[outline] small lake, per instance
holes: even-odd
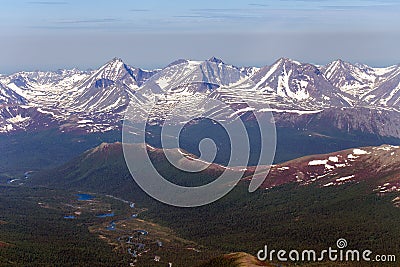
[[[144,230],[136,230],[136,232],[141,234],[144,235],[148,235],[148,232]]]
[[[94,199],[94,196],[87,194],[78,194],[75,196],[77,196],[79,201],[86,201]]]
[[[116,215],[113,213],[105,213],[107,214],[102,214],[96,215],[96,217],[101,218],[113,217]]]
[[[110,231],[115,231],[116,230],[116,226],[115,222],[111,222],[111,224],[105,228]]]

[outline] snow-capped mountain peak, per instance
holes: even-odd
[[[352,64],[339,59],[330,63],[323,68],[324,74],[327,79],[336,87],[347,93],[359,98],[368,93],[373,89],[374,84],[377,79],[377,75],[373,69],[365,65],[359,64]]]
[[[285,58],[281,58],[271,65],[263,68],[251,78],[254,83],[254,88],[262,94],[274,96],[276,102],[286,101],[290,102],[294,102],[305,107],[315,105],[317,102],[320,107],[335,105],[341,105],[348,106],[349,104],[345,93],[343,93],[331,84],[324,76],[319,68],[313,65],[303,63]]]
[[[119,58],[114,58],[98,69],[92,76],[90,80],[94,79],[98,80],[98,84],[97,85],[101,84],[101,80],[107,81],[116,81],[119,79],[126,77],[132,77],[131,73],[133,70],[128,66]]]
[[[275,63],[284,64],[292,64],[301,65],[302,63],[296,60],[295,60],[288,58],[284,57],[282,57],[275,62]]]
[[[400,102],[396,100],[398,83],[400,75],[400,67],[397,65],[385,68],[373,68],[366,65],[357,63],[353,64],[340,60],[336,60],[323,67],[324,74],[331,84],[343,91],[355,97],[358,101],[365,102],[368,104],[378,104],[382,106],[398,106]]]
[[[119,109],[127,105],[131,96],[139,87],[143,81],[148,79],[154,73],[141,70],[130,66],[126,64],[119,58],[114,58],[101,67],[96,71],[78,84],[73,88],[65,93],[62,99],[68,101],[61,104],[72,110],[80,112],[84,110],[93,112],[108,111]]]
[[[219,64],[225,64],[222,60],[214,56],[209,59],[207,60],[210,62],[216,63]]]
[[[118,126],[130,101],[145,101],[149,99],[161,99],[154,114],[156,121],[160,121],[163,114],[167,114],[170,107],[178,102],[186,104],[189,110],[209,96],[236,107],[246,107],[246,103],[252,103],[262,112],[269,110],[281,114],[316,114],[322,112],[332,117],[337,113],[346,114],[346,118],[336,123],[342,127],[346,121],[354,125],[347,128],[363,127],[358,118],[378,123],[382,117],[389,129],[378,134],[396,135],[396,130],[400,124],[396,116],[391,116],[400,110],[400,66],[396,65],[385,68],[373,68],[363,64],[352,64],[339,59],[323,66],[299,62],[288,58],[280,58],[271,65],[259,68],[253,67],[238,67],[228,64],[216,57],[201,61],[182,59],[173,62],[164,68],[150,71],[130,66],[119,58],[114,58],[94,71],[60,70],[53,72],[33,71],[0,76],[0,105],[10,107],[20,107],[0,112],[0,120],[8,123],[5,128],[0,125],[0,129],[18,129],[18,125],[8,125],[22,121],[11,118],[38,118],[45,115],[47,120],[41,120],[44,124],[51,125],[64,123],[93,131],[112,129]],[[351,110],[365,112],[372,111],[365,116],[352,116]],[[372,125],[367,130],[377,128]],[[375,119],[367,116],[380,117]]]

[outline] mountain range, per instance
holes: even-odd
[[[227,64],[214,57],[204,61],[180,59],[161,69],[147,70],[130,66],[116,57],[95,71],[81,71],[76,69],[51,72],[36,71],[32,72],[19,72],[9,75],[0,75],[0,132],[6,133],[22,131],[35,131],[43,129],[54,128],[61,131],[104,132],[119,128],[130,100],[145,104],[155,96],[158,100],[152,120],[162,121],[173,105],[178,102],[193,106],[206,98],[212,98],[220,100],[231,106],[237,114],[245,114],[249,111],[247,104],[251,103],[256,108],[255,112],[272,111],[278,127],[290,127],[300,129],[316,129],[328,126],[346,132],[354,131],[389,137],[400,138],[400,65],[383,68],[375,68],[360,64],[352,64],[339,59],[324,66],[302,63],[282,57],[271,65],[262,67],[238,67]]]
[[[49,190],[60,199],[56,190],[83,192],[134,203],[142,212],[137,219],[129,218],[129,222],[140,223],[129,230],[147,229],[146,221],[171,228],[181,237],[191,240],[208,249],[224,252],[244,251],[253,255],[266,244],[274,248],[324,249],[341,237],[345,237],[353,247],[372,250],[377,253],[398,253],[400,190],[399,146],[400,142],[400,121],[399,90],[400,65],[384,68],[373,68],[359,64],[352,64],[338,60],[324,66],[319,66],[282,58],[271,65],[260,68],[231,66],[214,57],[204,61],[178,60],[161,69],[145,70],[131,66],[116,58],[96,70],[82,71],[76,69],[51,72],[23,72],[0,76],[0,145],[2,149],[0,160],[0,184],[4,183],[7,197],[1,196],[7,208],[11,189],[28,190],[29,195],[38,190]],[[184,186],[199,186],[212,181],[226,169],[224,163],[230,154],[224,145],[227,138],[209,121],[201,121],[191,124],[181,132],[180,147],[169,148],[170,155],[187,157],[191,160],[185,164],[204,164],[198,157],[198,141],[208,137],[216,142],[218,149],[215,161],[204,171],[191,174],[173,167],[157,144],[160,125],[177,103],[183,104],[187,113],[197,112],[203,99],[218,99],[230,106],[242,118],[250,135],[257,136],[253,112],[261,114],[272,111],[277,128],[277,152],[267,177],[256,192],[249,194],[248,189],[258,158],[259,144],[257,140],[251,143],[249,165],[230,167],[231,171],[244,171],[241,181],[222,199],[209,205],[192,209],[182,209],[162,204],[145,194],[132,178],[126,164],[120,139],[122,122],[131,101],[144,108],[158,99],[150,116],[148,154],[158,172],[171,182]],[[39,198],[29,198],[32,206],[23,207],[27,214],[21,217],[36,221],[39,213],[47,214],[51,210],[39,203],[48,203],[48,191]],[[239,258],[229,254],[210,260],[210,264],[200,266],[221,266],[232,259],[257,263],[253,256],[241,254]],[[45,218],[58,230],[74,221],[92,228],[93,224],[85,216],[68,221],[62,216],[57,220]],[[13,228],[19,221],[9,216],[5,220]],[[27,204],[16,190],[20,207]],[[146,115],[136,114],[138,120],[147,119]],[[14,238],[0,240],[10,245]],[[63,199],[59,206],[68,207]],[[48,233],[47,225],[43,222],[43,229]],[[133,148],[144,144],[130,144]],[[3,233],[9,233],[8,228],[3,228]],[[104,223],[99,229],[107,229]]]

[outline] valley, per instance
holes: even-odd
[[[216,267],[228,266],[367,266],[359,262],[321,263],[304,262],[260,262],[256,258],[257,251],[266,245],[283,249],[310,249],[321,250],[334,245],[339,238],[345,238],[352,249],[370,249],[376,254],[399,255],[400,220],[400,167],[399,65],[381,68],[337,60],[322,66],[281,58],[269,65],[260,67],[236,67],[214,57],[201,61],[180,59],[160,69],[146,70],[129,65],[117,57],[95,70],[82,71],[75,69],[51,72],[35,71],[0,75],[0,265],[13,266],[172,266]],[[200,186],[212,181],[227,169],[230,153],[229,135],[215,121],[197,117],[187,122],[183,119],[199,114],[224,114],[223,122],[236,117],[245,127],[250,146],[248,163],[241,166],[229,166],[233,172],[244,170],[240,182],[222,199],[208,205],[189,209],[170,206],[157,201],[145,193],[135,181],[129,171],[123,154],[122,133],[127,121],[145,125],[145,143],[128,143],[134,154],[144,145],[154,166],[168,181],[183,186]],[[185,122],[179,137],[179,144],[168,148],[171,155],[189,158],[189,165],[194,164],[201,155],[199,144],[204,138],[212,139],[218,146],[215,160],[203,172],[189,173],[172,166],[162,149],[162,130],[172,114],[177,115],[170,120],[177,129]],[[256,192],[249,193],[248,188],[261,152],[260,119],[273,126],[276,133],[276,152],[271,166],[264,166],[266,178]],[[223,107],[207,111],[208,100],[219,101]],[[133,136],[142,134],[133,127],[128,129]],[[381,266],[396,266],[396,262],[387,262]],[[178,136],[168,136],[168,141],[175,141]]]
[[[58,190],[18,187],[0,186],[0,195],[2,211],[0,229],[1,236],[0,259],[0,266],[33,266],[59,264],[66,266],[122,266],[168,266],[169,261],[176,266],[198,265],[210,258],[217,256],[220,252],[216,250],[211,250],[194,242],[178,237],[176,233],[170,229],[141,219],[141,213],[147,209],[131,207],[129,203],[107,195],[91,194],[80,194]],[[156,256],[161,258],[160,262],[153,261]]]
[[[398,147],[387,146],[352,149],[325,155],[314,155],[279,164],[273,167],[262,188],[253,193],[247,193],[247,177],[226,196],[219,201],[206,206],[190,209],[173,207],[157,202],[141,190],[130,176],[124,162],[121,143],[102,145],[85,153],[80,157],[61,167],[32,175],[27,185],[60,189],[82,190],[102,195],[111,195],[134,202],[135,209],[130,208],[128,203],[119,201],[123,211],[129,211],[121,216],[115,211],[115,217],[105,219],[102,223],[89,226],[90,232],[122,253],[127,250],[126,241],[139,229],[150,233],[144,239],[152,243],[152,250],[162,259],[185,259],[178,251],[190,252],[187,257],[200,263],[212,258],[218,259],[218,255],[241,251],[254,255],[266,244],[283,249],[321,249],[334,244],[339,237],[346,237],[352,248],[363,249],[370,249],[376,253],[384,253],[397,254],[400,248],[397,241],[400,233],[398,200],[399,194],[397,187],[400,171],[392,153],[398,153]],[[175,170],[166,163],[161,150],[153,150],[150,155],[158,162],[159,170],[175,182],[189,185],[217,175],[216,166],[200,174],[189,177],[194,181],[187,181],[189,176],[183,172]],[[156,244],[157,240],[162,242],[167,249],[163,252],[159,250]],[[374,168],[372,164],[385,166],[375,172],[370,172],[367,168]],[[154,260],[154,254],[143,254],[142,260]],[[352,262],[336,266],[366,266],[356,262]],[[115,230],[106,230],[114,220]],[[205,254],[200,254],[194,250],[184,250],[193,247]],[[302,266],[314,266],[305,261]],[[130,218],[132,213],[137,214],[136,218]],[[251,175],[251,167],[245,175]],[[388,262],[386,266],[397,266]]]

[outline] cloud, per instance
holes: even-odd
[[[201,8],[197,9],[191,9],[191,11],[196,12],[235,12],[247,10],[248,9],[238,8]]]
[[[119,21],[118,19],[112,18],[104,18],[102,19],[93,19],[75,20],[65,20],[57,21],[54,23],[63,24],[84,24],[101,23],[111,23]]]
[[[320,6],[320,8],[330,10],[355,10],[360,11],[376,9],[387,9],[393,7],[397,5],[381,4],[372,5],[365,4],[367,5],[324,5]]]
[[[88,30],[99,29],[114,28],[119,27],[117,23],[121,21],[120,19],[112,18],[95,18],[91,19],[82,19],[60,20],[56,20],[50,21],[46,24],[32,25],[27,26],[27,28],[36,29],[59,30],[66,30],[70,29],[79,30]]]
[[[69,4],[68,2],[64,1],[31,1],[26,3],[29,3],[27,4],[42,5],[64,5]]]
[[[192,14],[186,15],[183,17],[190,18],[195,18],[216,19],[220,19],[224,20],[225,19],[230,20],[257,19],[264,15],[258,10],[253,9],[249,8],[204,8],[202,9],[191,9]]]
[[[152,10],[148,9],[131,9],[128,11],[135,12],[149,12]]]
[[[270,7],[270,5],[266,4],[251,3],[247,4],[250,6],[263,7]]]
[[[289,3],[292,2],[293,4],[298,3],[308,4],[322,6],[330,6],[351,7],[365,7],[372,6],[370,7],[379,6],[386,6],[397,5],[399,4],[397,0],[390,1],[390,0],[383,1],[373,0],[338,0],[334,1],[328,0],[280,0],[275,3],[279,6],[279,2],[285,3]]]
[[[177,15],[172,17],[176,18],[208,18],[207,16],[195,15]]]

